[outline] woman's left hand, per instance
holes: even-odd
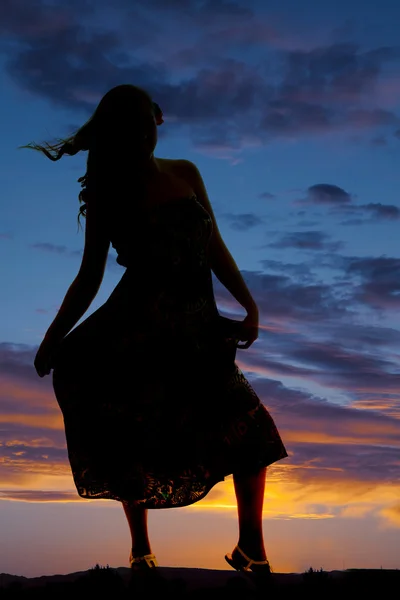
[[[259,322],[258,309],[253,311],[249,311],[242,323],[240,339],[245,344],[238,344],[237,348],[241,349],[245,349],[249,348],[258,337]]]
[[[45,337],[40,345],[34,360],[34,365],[38,375],[41,377],[50,374],[52,366],[52,360],[56,350],[59,343],[60,342],[51,340]]]

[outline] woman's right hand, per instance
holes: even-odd
[[[250,310],[243,321],[240,333],[240,340],[244,344],[238,344],[237,347],[239,349],[246,349],[250,347],[258,337],[259,323],[259,316],[258,309],[254,308],[255,309]]]
[[[34,366],[39,377],[44,377],[45,375],[49,375],[52,367],[52,361],[57,349],[59,344],[59,340],[53,340],[45,336],[45,337],[40,345],[35,357],[34,362]]]

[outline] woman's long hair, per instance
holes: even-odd
[[[153,102],[151,96],[142,88],[128,84],[122,84],[111,89],[103,96],[93,114],[77,131],[65,138],[57,138],[54,143],[44,142],[40,144],[32,142],[19,148],[30,148],[41,152],[52,161],[58,161],[65,155],[73,156],[82,151],[88,151],[86,171],[78,180],[82,188],[78,196],[80,204],[78,215],[78,231],[81,224],[79,219],[86,216],[87,205],[91,198],[108,200],[110,192],[118,196],[118,188],[122,190],[128,172],[130,181],[134,180],[134,168],[129,150],[132,145],[132,139],[129,135],[128,117],[133,114],[135,107],[144,101],[151,105],[158,125],[163,122],[161,109],[157,103]]]

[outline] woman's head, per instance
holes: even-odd
[[[143,152],[151,149],[152,154],[157,142],[157,134],[156,125],[163,123],[162,112],[158,104],[154,102],[146,90],[130,84],[122,84],[112,88],[103,96],[89,120],[73,134],[67,138],[61,138],[58,142],[51,144],[45,141],[43,145],[32,143],[20,148],[27,147],[42,151],[49,158],[54,161],[59,160],[64,154],[74,155],[81,151],[93,150],[96,143],[101,146],[111,144],[131,150],[133,154],[137,154],[139,158],[143,156]]]
[[[106,180],[111,180],[127,166],[133,172],[136,166],[138,174],[142,165],[152,158],[157,142],[157,125],[163,123],[162,112],[158,104],[153,101],[149,93],[142,88],[129,84],[122,84],[112,88],[103,96],[89,120],[72,135],[53,144],[46,142],[42,144],[31,143],[21,148],[27,147],[42,151],[50,159],[57,162],[64,154],[74,155],[81,151],[88,151],[87,170],[85,175],[79,179],[83,188],[78,198],[82,204],[78,217],[85,214],[88,197],[87,190],[89,179],[92,183],[101,178],[102,184],[96,188],[101,189]]]
[[[90,129],[85,136],[85,125],[83,135],[89,139],[89,150],[92,144],[106,144],[113,143],[128,150],[132,157],[140,161],[148,159],[152,155],[157,143],[157,125],[162,123],[162,114],[160,109],[145,90],[129,84],[122,84],[111,89],[102,97],[88,124],[84,124]]]

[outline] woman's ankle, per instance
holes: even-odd
[[[252,540],[243,538],[239,538],[238,546],[243,553],[247,555],[250,559],[258,561],[266,560],[267,557],[264,544],[262,540]]]
[[[136,545],[131,547],[131,556],[135,558],[137,557],[141,557],[152,553],[150,546],[146,545]]]

